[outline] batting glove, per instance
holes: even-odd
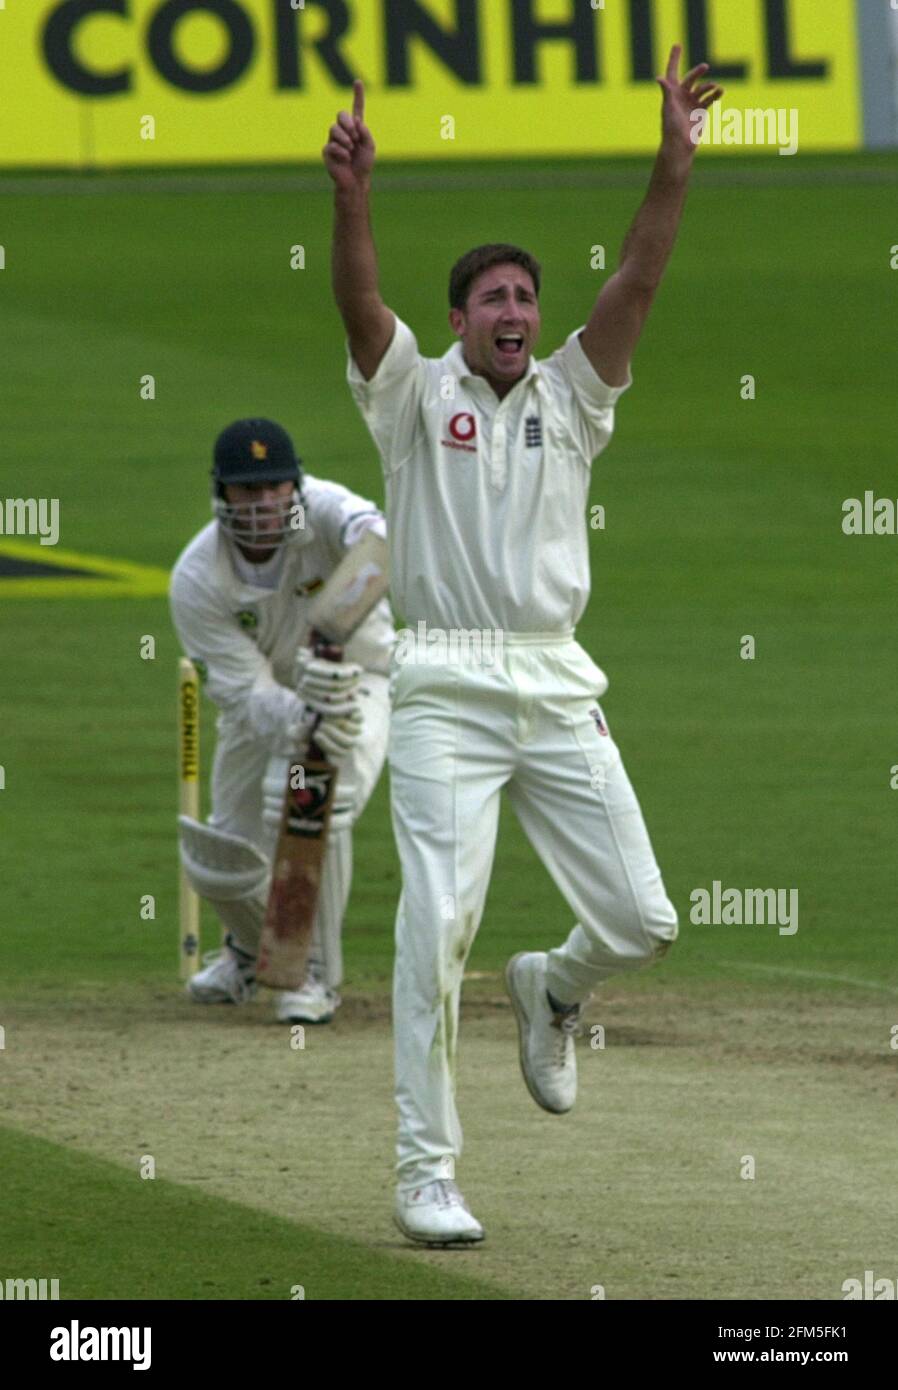
[[[329,762],[338,764],[351,753],[361,736],[363,729],[363,716],[361,708],[356,704],[349,715],[337,717],[323,717],[311,736],[314,743],[318,746]]]
[[[356,663],[339,663],[315,657],[310,647],[303,647],[297,652],[296,687],[299,698],[311,709],[324,716],[349,716],[357,708],[356,701],[357,689],[364,669]]]
[[[303,707],[300,714],[289,721],[285,731],[285,738],[278,752],[282,757],[285,770],[291,763],[301,764],[309,754],[309,746],[313,741],[329,762],[337,763],[350,753],[361,736],[363,729],[363,715],[360,705],[353,705],[348,714],[337,714],[319,715],[309,707]]]

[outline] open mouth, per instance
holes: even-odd
[[[496,347],[501,359],[512,363],[521,358],[524,350],[524,339],[522,334],[503,334],[496,338]]]

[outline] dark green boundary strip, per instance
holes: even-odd
[[[16,1130],[0,1127],[0,1294],[10,1278],[59,1279],[59,1300],[192,1300],[292,1300],[295,1286],[303,1287],[305,1300],[502,1300],[514,1296],[463,1271],[476,1264],[477,1250],[445,1252],[446,1267],[429,1264],[411,1246],[405,1254],[367,1246],[157,1177],[141,1179],[136,1154],[133,1171]],[[371,1212],[372,1239],[382,1244],[391,1241],[390,1213],[391,1191],[385,1187],[382,1209]],[[217,1160],[210,1144],[210,1168]],[[284,1183],[296,1181],[284,1173]]]

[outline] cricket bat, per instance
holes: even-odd
[[[306,755],[299,754],[288,776],[281,827],[273,863],[272,879],[256,970],[256,980],[268,988],[294,990],[302,986],[311,941],[338,770],[328,762],[314,741],[314,725]],[[311,604],[309,615],[311,630],[309,642],[318,658],[341,661],[344,645],[388,590],[387,543],[369,531],[345,556]]]

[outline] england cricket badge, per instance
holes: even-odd
[[[534,415],[526,417],[525,424],[525,447],[529,449],[541,447],[543,442],[542,431],[542,424],[540,416]]]

